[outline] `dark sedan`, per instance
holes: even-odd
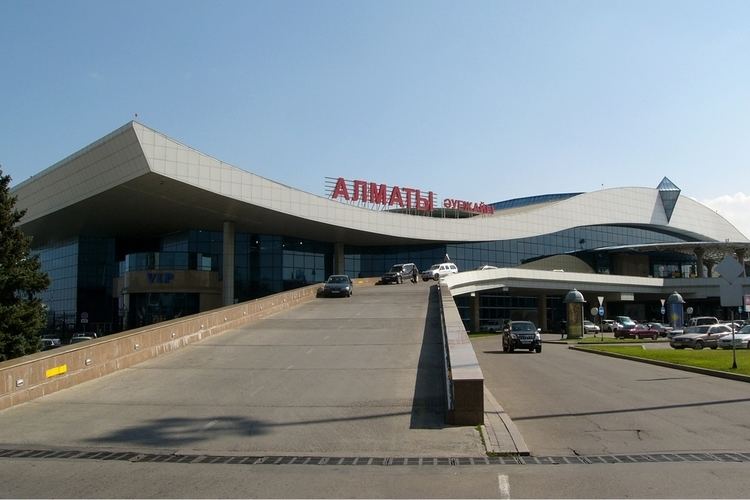
[[[660,336],[665,337],[674,329],[670,326],[662,323],[655,322],[653,323],[649,323],[649,327],[654,330],[658,331]]]
[[[325,283],[321,293],[323,296],[332,297],[336,297],[340,296],[347,297],[351,297],[353,290],[353,284],[348,275],[331,275]]]
[[[645,339],[649,338],[655,340],[659,337],[660,333],[658,330],[654,329],[647,325],[643,324],[637,324],[630,329],[617,329],[614,333],[615,338],[626,338]]]
[[[539,353],[542,351],[542,346],[541,331],[531,321],[510,321],[504,326],[502,337],[502,348],[504,352],[515,352],[513,350],[522,348]]]

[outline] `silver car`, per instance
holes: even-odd
[[[745,348],[750,349],[750,325],[746,325],[738,331],[735,331],[734,340],[734,348]],[[726,349],[732,349],[732,335],[730,334],[719,339],[719,347]]]
[[[685,328],[684,333],[672,337],[670,341],[670,346],[676,349],[683,349],[688,347],[699,350],[709,346],[712,349],[716,349],[720,338],[731,333],[731,328],[721,324],[708,325],[694,326]]]
[[[591,321],[587,320],[584,320],[583,323],[585,333],[592,333],[596,334],[596,333],[600,332],[600,327]]]

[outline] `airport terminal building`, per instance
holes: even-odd
[[[450,258],[462,272],[488,265],[498,268],[480,272],[456,299],[467,324],[473,314],[481,322],[521,315],[549,328],[558,318],[565,289],[574,286],[588,295],[605,295],[610,312],[652,316],[666,290],[679,285],[682,294],[708,313],[718,307],[716,285],[710,282],[720,255],[733,254],[744,264],[750,241],[731,224],[709,208],[683,195],[667,177],[656,188],[628,187],[520,198],[494,203],[438,196],[425,185],[419,188],[341,177],[326,178],[326,195],[311,194],[256,175],[213,158],[137,122],[130,122],[11,189],[19,208],[27,211],[21,223],[53,284],[44,294],[51,328],[60,331],[96,330],[105,334],[194,313],[322,281],[332,273],[346,273],[353,277],[380,276],[395,263],[414,262],[421,270]]]

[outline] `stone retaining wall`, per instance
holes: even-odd
[[[0,363],[0,410],[5,409],[114,372],[178,349],[211,336],[252,323],[314,299],[321,284],[316,284],[254,300],[107,336],[30,355]],[[378,278],[355,279],[355,286],[372,286]]]
[[[484,390],[483,375],[465,327],[461,319],[453,297],[447,286],[441,284],[439,287],[446,368],[446,386],[448,405],[448,423],[456,425],[480,425],[484,423]]]

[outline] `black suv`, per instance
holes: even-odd
[[[403,264],[397,264],[392,266],[391,269],[382,276],[381,281],[383,284],[392,283],[403,283],[403,281],[412,279],[413,271],[417,266],[413,263],[407,263]],[[419,275],[419,271],[417,269],[417,275]]]
[[[527,349],[531,352],[535,351],[540,354],[542,347],[540,331],[531,321],[511,321],[505,325],[502,335],[502,346],[504,352],[512,352],[517,348]]]

